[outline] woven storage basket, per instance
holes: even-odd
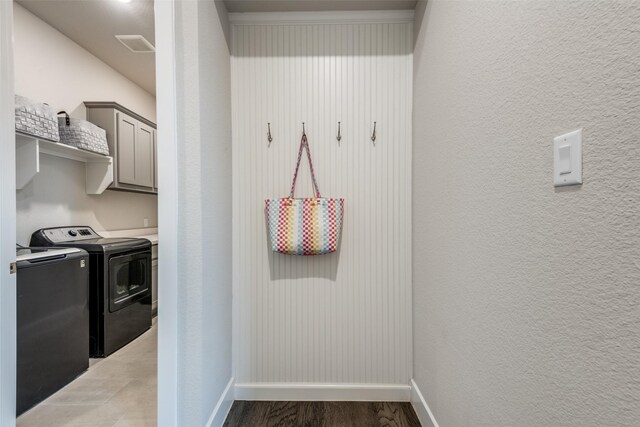
[[[66,117],[58,117],[59,130],[60,138],[60,142],[81,149],[109,156],[109,151],[106,136],[106,131],[90,122],[83,120],[69,117],[67,113],[63,111],[57,114],[64,114]]]
[[[43,104],[19,95],[15,95],[15,128],[17,132],[52,141],[57,142],[59,141],[58,119],[56,115],[47,104]]]

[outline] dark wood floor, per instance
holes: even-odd
[[[347,427],[358,426],[421,427],[421,425],[410,403],[406,402],[323,402],[259,401],[234,401],[224,425],[226,427],[250,427],[254,426],[277,427]]]

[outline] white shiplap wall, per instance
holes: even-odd
[[[411,187],[412,23],[382,23],[272,24],[264,23],[232,26],[232,51],[234,241],[234,346],[235,376],[238,387],[274,384],[409,384],[411,369]],[[300,257],[272,254],[268,247],[264,211],[264,198],[287,196],[294,169],[303,120],[306,127],[322,196],[345,197],[345,213],[342,247],[337,254],[315,257]],[[311,184],[305,159],[296,195],[311,195]],[[370,138],[374,120],[378,123],[375,147]],[[337,122],[342,121],[342,141],[336,141]],[[266,137],[268,121],[274,140],[269,148]]]

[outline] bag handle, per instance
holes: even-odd
[[[290,193],[290,198],[293,199],[300,164],[302,156],[303,149],[305,149],[307,153],[307,157],[309,162],[312,179],[312,183],[314,192],[317,198],[321,198],[320,192],[317,184],[314,172],[310,150],[307,138],[305,133],[303,132],[302,138],[300,144],[299,152],[297,162]]]
[[[58,115],[63,114],[65,115],[65,120],[66,126],[70,126],[70,119],[69,114],[65,111],[60,111],[56,114]]]

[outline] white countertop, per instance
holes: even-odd
[[[152,245],[158,245],[158,228],[143,228],[141,229],[118,230],[104,231],[100,231],[98,232],[101,236],[109,238],[112,237],[128,237],[143,238],[147,239],[151,241]]]

